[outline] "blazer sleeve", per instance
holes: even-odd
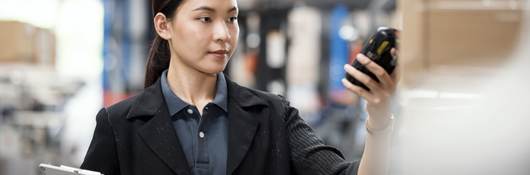
[[[100,172],[106,175],[115,175],[120,174],[119,169],[115,138],[114,134],[109,118],[107,110],[104,108],[98,112],[96,119],[97,124],[94,132],[93,137],[86,155],[81,167],[83,169],[91,170]]]
[[[296,174],[313,175],[356,175],[360,161],[347,162],[340,151],[333,147],[324,144],[324,142],[318,137],[315,134],[311,127],[306,124],[304,120],[300,117],[297,109],[290,106],[288,102],[284,100],[286,126],[291,157],[291,160],[294,166]]]

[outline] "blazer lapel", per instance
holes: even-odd
[[[254,137],[259,126],[258,118],[263,118],[268,115],[268,111],[266,108],[263,110],[251,110],[252,108],[260,106],[267,106],[266,102],[258,97],[247,89],[242,87],[227,79],[229,102],[228,109],[229,119],[228,128],[229,126],[228,135],[228,151],[227,170],[227,174],[232,174],[244,158],[247,152],[252,145]]]
[[[141,117],[150,118],[146,123],[142,125],[138,131],[139,135],[146,144],[166,165],[172,169],[175,174],[191,174],[189,166],[186,160],[185,155],[180,144],[168,112],[168,110],[162,95],[160,87],[160,81],[157,81],[153,86],[146,88],[143,94],[139,98],[131,110],[128,116],[129,119]]]
[[[160,80],[150,87],[146,88],[132,108],[127,117],[129,119],[140,118],[151,118],[139,129],[138,134],[150,149],[169,167],[177,174],[191,174],[189,167],[175,131],[171,123],[171,120],[160,87]],[[233,82],[227,78],[228,94],[228,121],[228,145],[227,174],[232,174],[244,158],[252,144],[255,135],[259,127],[259,118],[266,118],[269,114],[268,108],[263,108],[259,110],[255,108],[268,106],[267,102],[257,96],[246,88],[240,86]]]

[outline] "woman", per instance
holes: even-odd
[[[346,162],[339,151],[323,143],[304,122],[293,107],[282,97],[239,86],[225,77],[222,72],[225,68],[237,45],[239,32],[237,19],[238,11],[236,0],[154,0],[152,5],[154,14],[153,21],[157,35],[151,49],[147,66],[145,89],[142,93],[100,111],[97,116],[97,124],[91,144],[81,168],[102,172],[106,175],[119,174],[154,174],[158,175],[171,174],[305,174],[377,174],[384,170],[384,163],[391,122],[391,114],[388,109],[389,99],[396,87],[396,78],[390,76],[376,64],[370,64],[369,59],[361,55],[357,58],[379,77],[380,84],[348,65],[344,65],[347,72],[367,84],[373,90],[368,92],[343,80],[343,84],[350,90],[368,100],[367,108],[370,118],[366,126],[369,132],[364,155],[360,163]]]

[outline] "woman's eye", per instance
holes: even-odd
[[[229,20],[231,22],[236,22],[238,19],[238,17],[230,17]]]
[[[202,17],[198,18],[201,22],[206,23],[207,23],[211,22],[211,18],[209,17]]]

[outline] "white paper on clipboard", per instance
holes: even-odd
[[[41,175],[104,175],[98,172],[80,169],[66,166],[62,165],[61,166],[57,166],[46,164],[40,164],[39,167],[39,171]]]

